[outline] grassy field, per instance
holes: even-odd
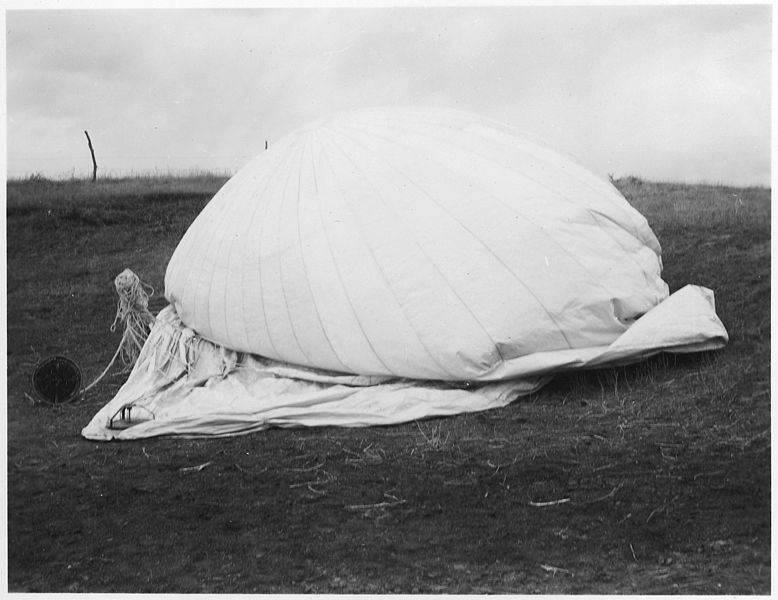
[[[80,430],[119,387],[126,375],[107,376],[83,402],[54,408],[31,402],[29,377],[39,358],[64,353],[80,365],[87,381],[97,376],[112,357],[121,334],[108,331],[115,312],[114,276],[129,266],[157,290],[150,309],[161,310],[165,266],[183,232],[225,179],[204,175],[199,177],[55,182],[34,178],[7,184],[8,498],[8,590],[42,592],[629,593],[770,593],[770,189],[654,183],[628,178],[616,182],[631,203],[646,215],[664,247],[665,278],[673,291],[690,282],[711,287],[732,342],[720,352],[679,357],[665,355],[632,367],[560,377],[542,391],[499,410],[382,428],[274,430],[238,438],[205,440],[158,439],[127,443],[93,443],[80,438]]]

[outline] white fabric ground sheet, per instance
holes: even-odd
[[[646,313],[610,345],[533,353],[503,361],[477,381],[455,383],[406,379],[387,376],[342,375],[326,371],[298,367],[254,355],[235,352],[201,338],[183,324],[172,305],[165,308],[160,313],[141,354],[126,383],[81,432],[84,437],[94,440],[125,440],[167,435],[196,436],[227,436],[262,430],[270,427],[387,425],[431,417],[479,411],[503,406],[542,387],[553,373],[576,369],[610,366],[635,362],[662,351],[687,352],[718,349],[728,342],[727,332],[715,313],[713,292],[700,286],[686,286]]]

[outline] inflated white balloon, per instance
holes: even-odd
[[[559,154],[523,138],[506,125],[461,111],[408,108],[376,108],[338,114],[296,131],[264,152],[228,181],[191,225],[172,257],[165,277],[166,295],[185,324],[205,338],[226,347],[300,365],[341,372],[445,380],[485,380],[510,377],[510,359],[547,351],[607,346],[638,317],[667,298],[668,288],[661,278],[660,246],[645,220],[612,185]]]

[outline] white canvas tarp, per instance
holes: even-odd
[[[631,362],[662,350],[689,351],[721,347],[728,337],[714,310],[712,291],[690,285],[670,297],[662,277],[661,247],[646,221],[611,184],[564,157],[522,137],[507,126],[458,110],[378,108],[334,115],[291,134],[249,164],[218,192],[185,234],[169,263],[164,284],[171,307],[164,310],[128,383],[83,432],[96,439],[166,434],[221,435],[274,426],[383,424],[500,406],[540,386],[551,372]],[[120,431],[105,428],[117,409],[130,405],[134,426]]]

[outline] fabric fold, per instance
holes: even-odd
[[[184,325],[172,305],[162,310],[130,375],[115,397],[94,416],[81,435],[92,440],[127,440],[167,435],[194,436],[229,436],[264,430],[270,427],[363,426],[385,425],[502,407],[519,398],[539,390],[556,373],[578,369],[610,367],[638,361],[658,352],[686,352],[717,349],[729,340],[725,328],[716,315],[712,291],[698,286],[686,286],[636,321],[625,333],[608,346],[535,353],[506,361],[490,374],[492,381],[446,382],[343,374],[282,363],[255,355],[235,352],[204,339]]]

